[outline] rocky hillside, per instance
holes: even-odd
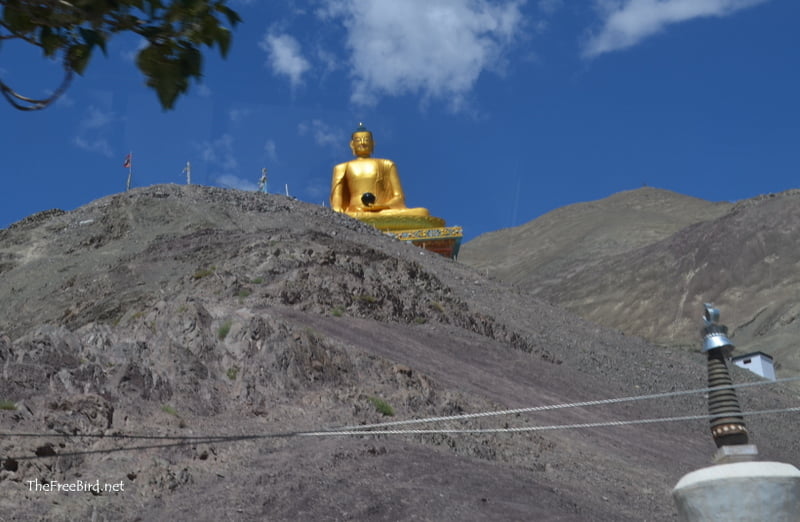
[[[614,195],[603,200],[564,207],[515,229],[486,234],[463,246],[461,260],[501,279],[522,286],[536,296],[574,312],[587,319],[663,345],[696,347],[698,322],[703,302],[713,302],[721,309],[740,353],[760,350],[775,356],[780,375],[800,375],[800,352],[795,341],[800,333],[800,309],[796,297],[800,291],[797,261],[800,256],[800,190],[756,197],[736,204],[707,202],[657,189],[647,188]],[[509,245],[505,252],[499,245]]]
[[[505,281],[535,287],[544,282],[555,283],[576,272],[581,271],[599,260],[638,249],[666,238],[690,225],[719,217],[729,211],[732,205],[727,203],[713,203],[660,189],[646,187],[636,190],[618,193],[602,200],[575,204],[557,209],[523,225],[484,234],[463,245],[459,260]]]
[[[658,349],[643,340],[593,324],[533,297],[527,290],[499,283],[464,265],[400,243],[346,217],[284,197],[195,186],[164,185],[113,195],[70,212],[55,210],[39,213],[0,231],[0,511],[2,520],[603,520],[674,520],[670,489],[683,474],[708,464],[714,449],[705,421],[539,431],[378,435],[305,435],[301,432],[435,416],[447,416],[704,387],[706,366],[699,354]],[[704,414],[704,396],[694,396],[414,425],[409,428],[512,428]],[[799,464],[800,452],[793,415],[749,418],[748,425],[764,457]],[[739,392],[746,411],[796,406],[797,396],[784,388],[756,387]],[[109,484],[103,492],[44,491],[53,480],[63,485]],[[736,372],[736,380],[750,379],[748,372]]]

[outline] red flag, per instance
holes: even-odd
[[[132,155],[130,154],[128,154],[125,159],[123,165],[124,168],[130,168],[131,166],[132,159]]]

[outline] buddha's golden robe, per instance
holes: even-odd
[[[331,187],[330,205],[333,210],[344,213],[384,230],[395,230],[409,228],[444,226],[444,220],[430,216],[426,208],[407,208],[395,163],[388,159],[360,157],[353,160],[334,166]],[[368,206],[361,198],[366,192],[375,195],[375,202]]]

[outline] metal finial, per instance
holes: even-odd
[[[714,307],[712,303],[704,303],[705,312],[704,313],[703,319],[706,325],[709,326],[718,322],[720,317],[720,313],[718,309]]]
[[[720,316],[719,310],[710,303],[704,303],[705,309],[703,319],[705,326],[701,331],[703,336],[703,353],[718,348],[722,348],[729,352],[735,347],[727,336],[728,331],[727,326],[718,324]]]

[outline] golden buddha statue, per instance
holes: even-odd
[[[331,208],[372,225],[382,230],[397,230],[421,228],[442,227],[445,223],[443,219],[431,216],[426,208],[408,208],[405,203],[405,199],[395,163],[389,159],[371,158],[375,144],[371,133],[361,123],[358,128],[351,136],[350,147],[356,159],[336,165],[333,170],[330,200]]]

